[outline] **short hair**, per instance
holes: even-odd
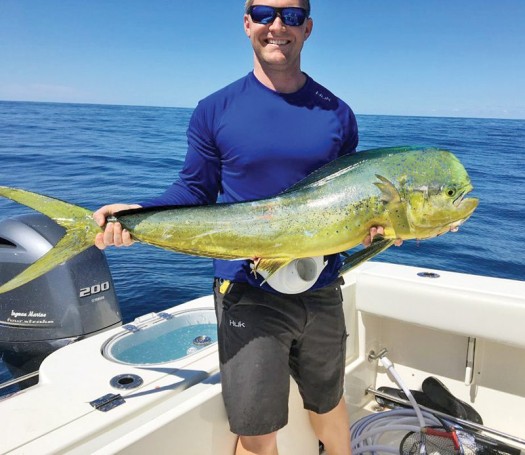
[[[310,15],[311,8],[310,4],[310,0],[301,0],[302,6],[307,12],[308,16]],[[245,10],[247,13],[248,9],[252,6],[254,0],[246,0],[245,3]]]

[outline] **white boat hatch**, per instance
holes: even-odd
[[[198,309],[170,314],[170,317],[162,316],[141,324],[134,321],[132,331],[128,330],[109,339],[103,348],[103,355],[108,359],[115,362],[130,365],[146,365],[161,364],[186,357],[216,343],[217,339],[217,327],[215,313],[213,309]]]

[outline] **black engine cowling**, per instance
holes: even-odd
[[[97,247],[92,247],[38,278],[18,288],[0,295],[0,357],[16,377],[36,370],[44,358],[56,349],[85,337],[121,324],[121,314],[109,268],[104,254]],[[5,283],[25,269],[52,248],[64,234],[64,229],[42,214],[30,214],[0,221],[0,284]]]

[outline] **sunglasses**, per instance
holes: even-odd
[[[278,15],[285,26],[301,26],[308,17],[308,13],[304,8],[296,7],[291,7],[275,8],[270,6],[260,5],[254,5],[249,8],[247,12],[250,16],[253,22],[263,24],[271,24]]]

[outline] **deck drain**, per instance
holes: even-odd
[[[201,335],[194,338],[193,343],[196,346],[206,346],[210,344],[211,344],[212,340],[210,336]]]
[[[143,384],[143,380],[140,376],[133,374],[121,374],[123,375],[118,375],[114,377],[110,380],[110,385],[115,388],[120,389],[131,389],[136,388]]]
[[[438,278],[441,276],[437,273],[431,272],[418,272],[417,275],[424,278]]]

